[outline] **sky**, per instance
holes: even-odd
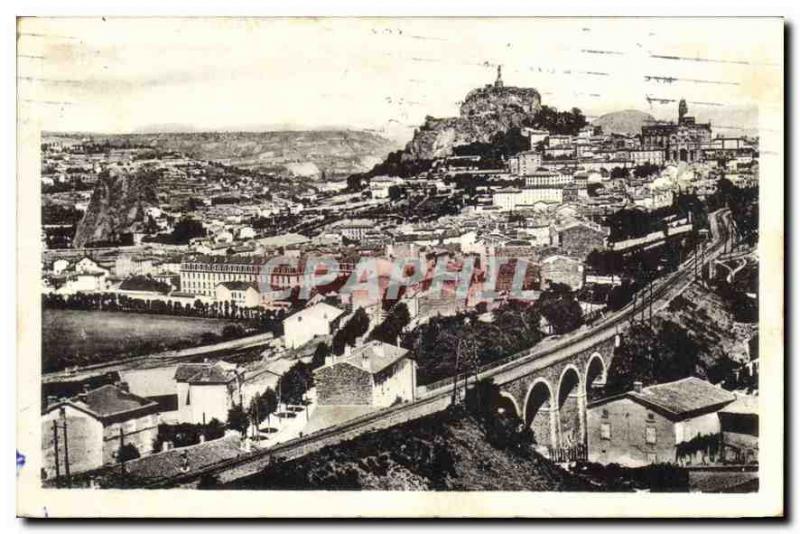
[[[719,127],[756,127],[758,103],[775,88],[759,82],[783,65],[775,50],[775,22],[763,19],[540,19],[520,18],[382,19],[112,18],[21,19],[18,26],[18,80],[20,117],[35,117],[43,130],[124,133],[157,130],[259,130],[344,128],[376,130],[396,140],[407,139],[426,116],[454,116],[468,90],[494,81],[497,65],[502,65],[505,85],[538,88],[543,103],[562,109],[580,107],[589,117],[624,109],[640,109],[660,119],[675,119],[678,98],[688,100],[690,113]]]

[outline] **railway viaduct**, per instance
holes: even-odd
[[[492,373],[492,380],[500,386],[501,397],[498,409],[514,411],[532,430],[538,447],[543,453],[550,455],[555,450],[569,450],[586,444],[586,420],[587,400],[591,399],[593,390],[605,384],[615,347],[619,342],[619,336],[612,331],[601,336],[592,336],[577,343],[580,347],[571,346],[511,368]]]

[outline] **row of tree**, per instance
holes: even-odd
[[[134,298],[127,295],[107,292],[103,293],[87,293],[80,292],[73,294],[64,294],[50,293],[42,295],[42,308],[102,311],[112,311],[193,317],[226,319],[247,321],[254,328],[260,331],[271,331],[277,335],[282,335],[282,322],[288,312],[281,310],[270,310],[259,307],[242,307],[231,301],[209,303],[196,298],[193,304],[170,300]]]
[[[240,404],[235,404],[228,410],[227,427],[244,435],[250,427],[255,435],[263,421],[267,420],[269,426],[271,416],[277,412],[280,403],[288,405],[301,405],[307,402],[305,398],[306,393],[314,384],[313,380],[312,367],[298,360],[289,370],[280,377],[277,383],[277,391],[268,386],[262,393],[254,395],[251,399],[249,404],[246,408]]]

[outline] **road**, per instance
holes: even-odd
[[[442,382],[422,392],[414,402],[389,408],[351,420],[343,424],[288,441],[272,448],[252,452],[234,459],[207,466],[177,477],[164,477],[153,481],[148,487],[167,487],[179,485],[193,485],[199,477],[205,474],[215,475],[223,483],[257,473],[276,459],[289,460],[337,443],[348,440],[365,433],[389,427],[445,409],[451,403],[452,383],[451,379]],[[637,310],[630,304],[588,327],[563,336],[553,343],[540,344],[530,350],[513,356],[479,373],[479,378],[491,378],[501,384],[531,373],[574,355],[616,335],[621,327]],[[674,272],[655,283],[652,291],[654,312],[664,308],[676,296],[685,290],[693,281],[696,262],[702,260],[706,262],[715,260],[722,252],[727,233],[726,225],[720,225],[721,219],[731,217],[727,211],[717,211],[710,216],[711,233],[714,239],[706,248],[704,255],[699,258],[692,255]]]

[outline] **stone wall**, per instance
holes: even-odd
[[[334,365],[322,367],[315,371],[314,376],[317,392],[317,400],[320,405],[371,405],[373,401],[372,376],[366,371],[348,363],[342,362]]]
[[[601,250],[605,247],[605,235],[596,230],[582,226],[574,226],[576,227],[566,229],[560,232],[559,239],[561,249],[568,254],[583,259],[594,249]]]
[[[587,436],[589,461],[606,464],[613,463],[628,466],[636,466],[654,463],[675,463],[675,437],[673,424],[666,418],[627,398],[622,398],[591,408],[587,414]],[[646,443],[646,435],[648,426],[655,432],[655,443]],[[610,439],[602,439],[602,424],[609,424]]]

